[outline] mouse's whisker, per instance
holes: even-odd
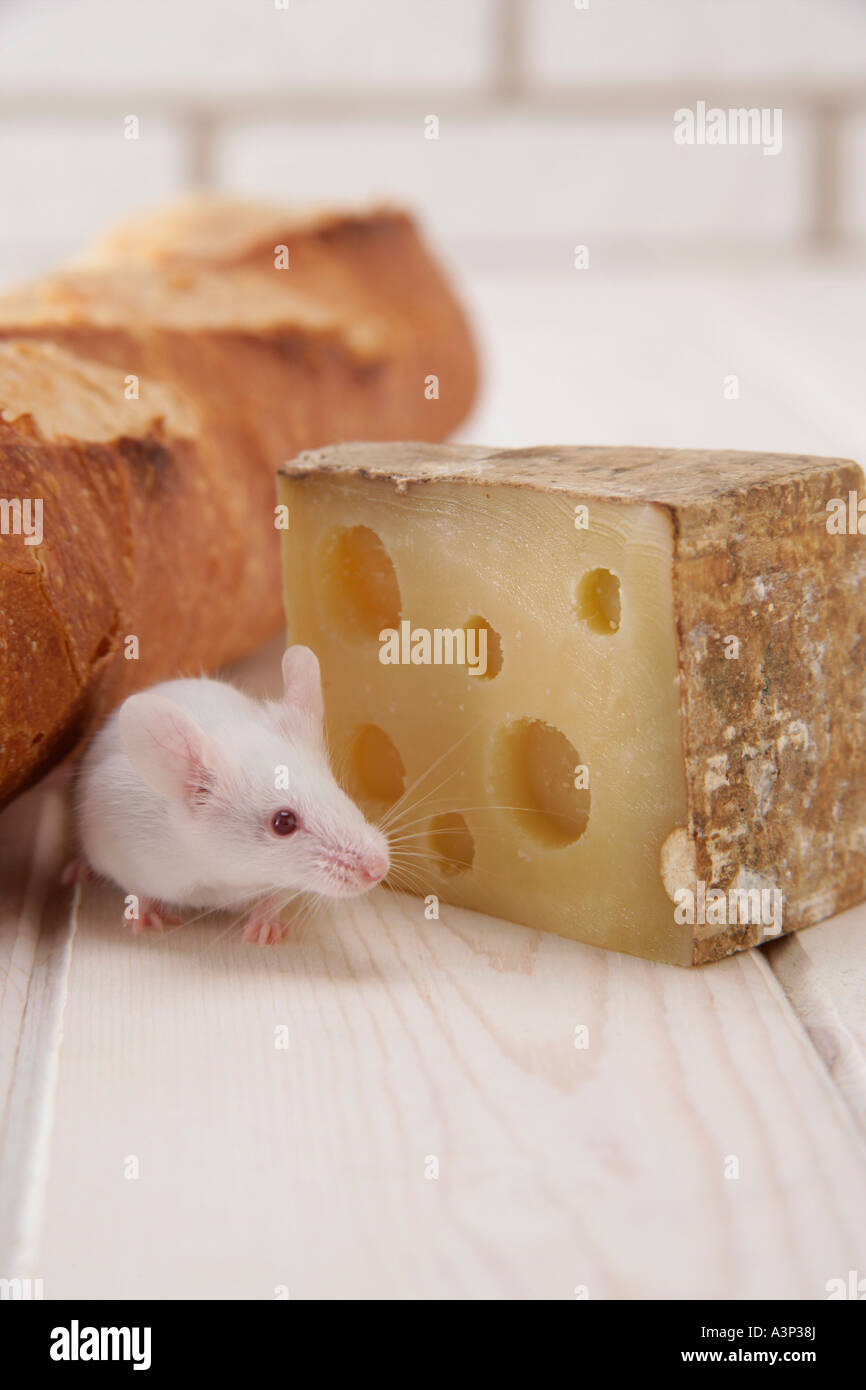
[[[425,822],[435,815],[455,810],[455,802],[453,798],[441,797],[438,803],[431,800],[445,786],[448,779],[441,783],[424,796],[419,798],[404,809],[399,819],[395,819],[384,832],[389,841],[395,831],[400,831]],[[405,818],[424,806],[423,813],[410,820]]]
[[[234,932],[240,924],[242,920],[242,915],[229,922],[228,926],[208,944],[208,950],[212,950],[228,936]]]
[[[389,875],[387,881],[392,889],[399,891],[408,891],[419,896],[425,896],[425,889],[426,885],[420,871],[402,864],[397,866],[395,872]]]
[[[191,926],[218,912],[226,911],[246,903],[250,901],[248,894],[244,896],[232,899],[225,904],[219,907],[210,907],[204,909],[191,918],[184,919],[182,926]]]
[[[458,769],[451,769],[434,787],[420,793],[419,788],[425,777],[433,770],[434,764],[406,790],[401,798],[390,806],[383,817],[383,823],[389,825],[401,816],[411,812],[411,810],[427,801],[444,787],[456,776]],[[419,791],[419,794],[411,800],[407,800],[413,791]]]
[[[429,851],[423,851],[416,848],[409,848],[400,852],[399,857],[395,856],[393,861],[399,871],[410,865],[417,872],[427,871],[434,876],[433,881],[425,880],[422,895],[439,892],[438,882],[440,886],[443,864],[452,866],[454,870],[470,869],[472,877],[480,877],[493,883],[501,882],[501,875],[492,869],[473,863],[468,865],[459,860],[449,860],[448,856]],[[389,872],[388,881],[393,882],[393,877]]]
[[[300,906],[292,916],[292,926],[304,927],[317,913],[329,907],[331,901],[326,895],[314,890],[301,889],[292,894],[278,910],[278,916],[301,898]]]
[[[514,804],[489,804],[469,806],[451,798],[440,802],[442,812],[473,814],[483,811],[499,811],[522,812],[548,815],[551,813],[540,807],[521,806]],[[423,814],[409,821],[401,817],[388,832],[389,842],[394,830],[398,832],[424,822],[439,812],[433,806],[428,806]],[[407,815],[421,807],[445,785],[445,781],[429,793],[405,809],[403,816]],[[565,820],[573,819],[577,824],[581,817],[569,818],[564,812],[556,819]]]
[[[446,784],[449,779],[445,779],[442,783],[403,809],[399,818],[394,818],[383,832],[390,835],[394,829],[417,823],[435,813],[435,805],[430,805],[431,800]],[[420,809],[423,805],[427,807],[424,813],[412,821],[407,821],[405,817]],[[452,798],[442,798],[440,803],[443,810],[449,808],[452,804]]]
[[[480,720],[470,728],[448,748],[413,781],[398,800],[389,810],[380,823],[380,827],[389,824],[393,816],[403,804],[411,793],[448,757],[453,753],[472,735],[482,726],[484,720]]]
[[[209,945],[209,949],[212,949],[242,925],[248,910],[255,900],[251,900],[246,894],[243,898],[236,899],[232,905],[236,906],[243,903],[245,909],[233,918],[224,929]],[[274,908],[274,915],[278,916],[299,897],[306,891],[301,889],[293,892],[281,903]]]
[[[398,836],[389,842],[389,848],[396,848],[409,842],[429,840],[434,834],[437,841],[440,837],[449,835],[458,836],[466,836],[466,829],[462,826],[446,826],[433,828],[429,826],[423,830],[411,831],[404,835]],[[485,837],[497,839],[501,837],[495,827],[481,828],[473,831],[473,838]]]
[[[400,879],[412,878],[418,887],[418,891],[425,889],[429,890],[429,880],[428,875],[433,866],[430,860],[422,857],[416,858],[407,858],[396,863],[388,880],[392,885]]]
[[[301,904],[300,908],[292,917],[291,925],[293,929],[299,932],[304,930],[308,924],[314,920],[319,913],[327,913],[331,901],[324,895],[314,891],[305,893],[305,899]]]
[[[492,804],[468,806],[456,802],[448,804],[448,810],[461,814],[476,814],[483,811],[523,813],[545,815],[555,820],[573,823],[579,823],[585,818],[580,815],[570,815],[564,812],[558,812],[554,813],[543,807],[535,806],[523,806],[515,804]],[[426,819],[426,815],[419,818],[421,822]],[[407,824],[419,823],[418,821]]]

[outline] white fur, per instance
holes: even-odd
[[[166,682],[127,700],[97,734],[83,759],[78,782],[78,827],[82,850],[93,869],[137,896],[185,908],[225,908],[303,890],[341,898],[366,891],[388,866],[387,841],[337,785],[329,768],[322,735],[321,692],[317,660],[307,648],[293,647],[283,656],[284,694],[282,701],[260,704],[225,683],[204,678]],[[293,810],[301,824],[294,834],[280,837],[270,827],[271,816],[282,807]],[[277,767],[288,768],[289,790],[275,790]]]

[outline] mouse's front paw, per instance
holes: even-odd
[[[288,930],[288,924],[273,916],[269,915],[268,905],[266,904],[260,909],[255,909],[245,925],[242,939],[244,943],[263,946],[278,944],[283,938]]]
[[[182,924],[182,918],[167,912],[156,900],[141,899],[138,908],[138,916],[132,920],[132,929],[134,934],[152,933],[162,933],[168,927]]]

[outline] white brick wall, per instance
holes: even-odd
[[[79,246],[117,215],[175,194],[197,173],[234,189],[300,202],[323,197],[344,202],[386,197],[412,204],[453,252],[478,262],[501,256],[551,265],[580,241],[589,242],[596,265],[630,247],[638,255],[727,250],[771,252],[833,238],[835,225],[852,241],[866,244],[866,0],[590,0],[587,11],[566,0],[294,0],[283,11],[267,0],[8,0],[0,8],[0,277],[28,273]],[[680,148],[672,143],[672,111],[701,99],[720,104],[775,105],[784,96],[784,151],[772,160],[754,148]],[[818,142],[815,100],[848,103]],[[123,140],[123,116],[134,112],[143,122],[139,142]],[[440,140],[423,139],[427,114],[441,118]],[[840,132],[837,178],[831,155],[835,128]],[[827,176],[822,184],[815,174],[819,155]]]
[[[786,79],[809,81],[866,78],[866,7],[858,0],[591,0],[588,10],[577,10],[574,0],[529,0],[529,66],[537,85],[571,83],[690,81],[703,78],[734,79],[755,84],[754,102],[761,106],[761,84]]]
[[[802,121],[787,124],[782,155],[769,159],[753,147],[690,148],[674,145],[672,116],[605,120],[506,115],[467,120],[441,113],[439,141],[425,140],[422,107],[408,120],[396,122],[315,123],[288,130],[270,122],[232,131],[220,145],[220,182],[246,193],[276,192],[291,200],[302,190],[317,199],[359,198],[391,194],[417,207],[440,238],[462,246],[474,237],[491,246],[520,239],[550,239],[570,265],[574,243],[590,241],[603,261],[607,245],[662,243],[677,245],[696,239],[737,249],[755,237],[775,244],[793,240],[803,219],[812,146],[811,133]]]
[[[182,152],[176,129],[168,122],[144,118],[138,141],[124,139],[123,108],[119,106],[116,115],[104,119],[75,121],[63,126],[58,120],[0,122],[0,164],[2,188],[3,230],[0,240],[0,274],[4,270],[3,247],[9,275],[26,276],[37,272],[64,257],[73,255],[127,209],[164,199],[184,189]]]
[[[843,187],[841,219],[844,233],[850,238],[866,240],[866,111],[861,115],[845,122],[843,140],[843,161],[846,176],[843,181]]]
[[[448,87],[483,84],[490,73],[495,0],[287,0],[288,8],[278,10],[274,0],[38,0],[8,0],[0,13],[0,82],[21,85],[41,83],[121,92],[130,86],[175,89],[197,94],[255,92],[265,88],[304,90],[382,89],[409,90],[424,84]]]

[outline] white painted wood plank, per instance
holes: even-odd
[[[731,358],[741,363],[744,417],[774,429],[786,446],[866,461],[866,416],[862,400],[862,383],[866,367],[866,345],[859,327],[866,312],[866,284],[839,269],[825,268],[798,285],[771,275],[747,292],[741,286],[726,295],[714,319],[721,340],[731,344]],[[766,958],[859,1125],[866,1133],[866,903],[849,912],[766,947]]]
[[[812,1042],[861,1127],[866,1135],[866,903],[827,922],[772,943],[766,948],[768,960]]]
[[[270,951],[244,947],[220,925],[185,927],[162,939],[133,939],[120,926],[119,897],[108,889],[87,887],[70,975],[43,1243],[34,1272],[45,1279],[47,1296],[268,1297],[283,1283],[294,1297],[570,1297],[580,1283],[595,1297],[821,1297],[826,1282],[866,1259],[866,1184],[857,1132],[768,969],[749,954],[694,973],[655,966],[456,910],[425,923],[419,902],[387,894],[305,928],[297,939]],[[575,1026],[589,1026],[589,1050],[574,1048]],[[123,1178],[130,1155],[141,1163],[138,1180]],[[723,1175],[730,1155],[740,1160],[739,1180]],[[424,1178],[430,1155],[441,1164],[438,1181]],[[280,1025],[288,1029],[288,1050],[273,1046]]]
[[[74,927],[64,895],[54,894],[46,904],[39,932],[8,1098],[0,1152],[4,1179],[0,1196],[0,1263],[7,1278],[40,1278],[37,1266],[46,1183],[54,1139],[55,1094],[62,1044],[67,983],[74,943]]]
[[[563,257],[547,272],[512,279],[476,277],[472,291],[492,374],[492,391],[463,435],[497,443],[577,442],[626,443],[812,452],[866,460],[866,415],[862,400],[866,347],[861,325],[866,315],[866,282],[843,266],[765,268],[720,266],[714,271],[659,268],[652,274],[606,274],[603,246],[591,248],[591,270],[566,270]],[[863,1036],[866,1013],[866,908],[772,948],[767,956],[856,1116],[866,1115]],[[729,374],[738,377],[739,397],[727,400],[722,385]]]
[[[57,894],[57,878],[67,850],[68,818],[64,786],[54,781],[19,798],[0,818],[0,1098],[0,1271],[5,1277],[25,1278],[33,1276],[34,1241],[41,1227],[41,1204],[50,1150],[66,980],[72,950],[72,933],[66,896]]]
[[[273,952],[244,947],[221,924],[186,927],[160,940],[131,938],[120,925],[119,897],[106,888],[86,889],[72,956],[66,954],[43,1014],[34,1007],[17,1093],[18,1178],[28,1205],[17,1236],[31,1275],[45,1278],[47,1296],[270,1297],[281,1284],[296,1297],[569,1297],[580,1283],[595,1297],[822,1297],[826,1282],[866,1262],[863,1147],[838,1090],[851,1102],[848,1074],[820,1061],[761,952],[688,973],[614,956],[449,908],[438,923],[424,922],[418,902],[384,894],[315,925]],[[790,416],[791,391],[739,299],[724,309],[727,287],[704,280],[595,287],[578,300],[555,285],[499,287],[488,295],[485,321],[499,375],[485,441],[589,440],[813,448],[804,417]],[[715,394],[720,372],[734,353],[763,383],[732,404]],[[863,967],[853,955],[850,1006],[832,1005],[853,1031]],[[829,959],[840,959],[838,922],[800,936],[795,947],[825,933]],[[259,663],[258,690],[276,680],[278,645]],[[25,1107],[30,1075],[55,1107]],[[821,377],[856,411],[850,377],[831,378]],[[574,1049],[574,1028],[589,1026],[590,1049]],[[810,1016],[780,968],[779,976],[810,1028]],[[274,1048],[274,1029],[288,1028],[289,1049]],[[127,1157],[139,1158],[141,1177],[124,1178]],[[430,1154],[441,1163],[438,1181],[424,1177]],[[833,413],[826,403],[816,429],[827,435]],[[739,1159],[740,1178],[723,1176],[730,1156]]]
[[[0,815],[0,1133],[2,1129],[35,964],[45,905],[63,858],[67,832],[67,815],[61,791],[36,788],[19,798]]]
[[[564,232],[561,245],[550,252],[543,271],[510,276],[476,274],[467,286],[487,370],[487,389],[474,415],[459,432],[465,441],[514,446],[545,443],[618,444],[781,451],[866,457],[866,417],[861,400],[866,364],[866,341],[858,330],[866,309],[866,282],[849,272],[794,267],[780,270],[730,263],[711,270],[657,265],[614,274],[606,268],[604,242],[590,244],[590,269],[572,269],[573,249],[582,236]],[[725,397],[726,377],[739,377],[739,398]]]
[[[39,819],[40,797],[21,797],[15,807],[7,809],[0,817],[0,1133],[24,1014],[38,931],[41,905],[31,897],[28,905],[28,889],[35,886],[31,868],[34,840]]]
[[[866,309],[866,280],[831,266],[802,275],[771,275],[728,286],[715,315],[714,330],[729,346],[730,357],[741,377],[741,397],[737,403],[746,419],[763,423],[762,437],[772,428],[777,449],[855,458],[862,464],[866,461],[866,412],[863,408],[862,385],[866,364],[866,342],[859,327]]]

